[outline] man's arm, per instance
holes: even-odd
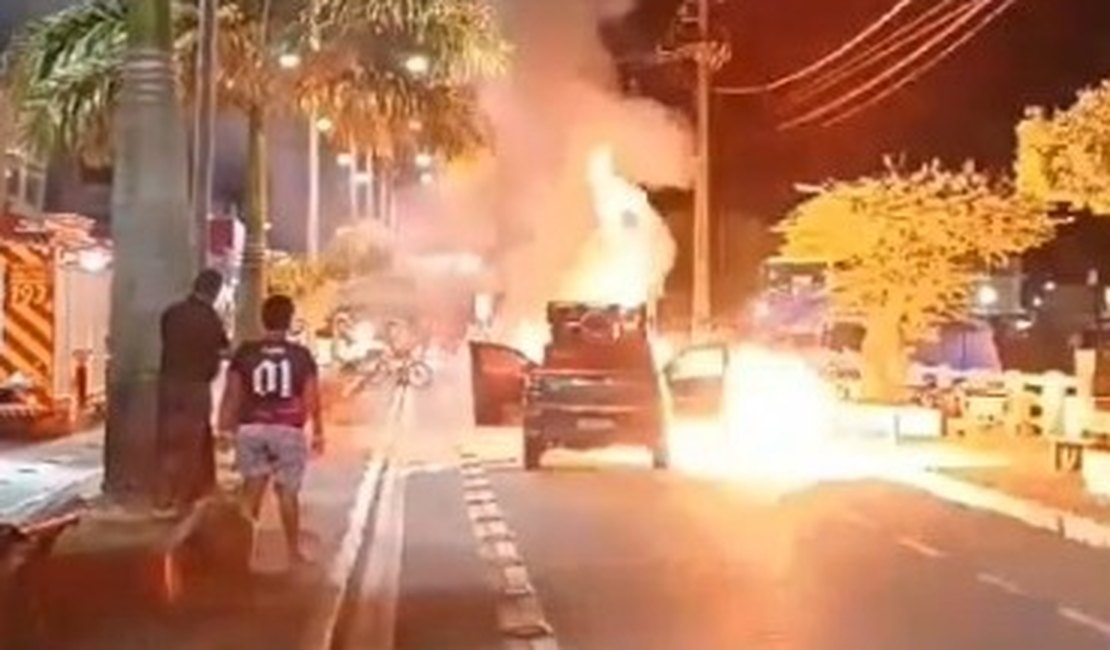
[[[307,412],[312,424],[312,448],[318,453],[323,453],[326,443],[322,413],[322,402],[320,394],[318,375],[313,373],[306,382],[304,390],[304,401]]]
[[[323,453],[325,446],[325,438],[322,402],[319,381],[319,369],[310,351],[303,349],[304,360],[307,376],[303,390],[303,401],[308,416],[312,423],[312,448],[318,453]]]
[[[234,432],[238,428],[242,396],[242,388],[239,373],[232,367],[227,374],[219,411],[218,424],[218,429],[220,433]]]
[[[226,331],[224,323],[217,311],[213,308],[210,315],[210,336],[212,343],[218,351],[220,356],[226,358],[231,354],[231,343]]]

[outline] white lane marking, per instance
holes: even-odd
[[[978,582],[1001,590],[1012,595],[1022,597],[1028,597],[1028,593],[1017,584],[1009,580],[987,572],[978,572],[975,577]]]
[[[404,545],[404,512],[405,474],[388,467],[382,481],[382,493],[374,519],[371,545],[363,572],[359,579],[360,606],[365,614],[355,617],[347,638],[347,647],[370,648],[374,650],[389,650],[394,648],[396,619],[400,590],[401,561]]]
[[[548,623],[513,535],[506,522],[491,485],[485,475],[486,471],[484,464],[470,465],[463,475],[463,498],[473,533],[478,544],[478,554],[486,563],[501,596],[497,610],[498,622],[508,648],[526,648],[536,650],[559,650],[552,627]]]
[[[368,460],[358,486],[354,503],[348,511],[346,526],[338,552],[329,565],[327,571],[327,594],[310,623],[303,647],[308,650],[331,650],[335,642],[335,635],[343,604],[348,597],[352,578],[360,552],[365,547],[371,508],[384,484],[385,460],[392,455],[397,433],[403,396],[393,394],[387,402],[384,443],[381,454]]]
[[[1071,622],[1095,631],[1105,637],[1110,638],[1110,623],[1106,622],[1072,607],[1062,606],[1058,606],[1057,611],[1058,615]]]
[[[365,543],[366,531],[370,510],[381,484],[380,480],[385,463],[378,457],[367,462],[356,493],[355,502],[348,512],[346,526],[338,552],[327,568],[328,593],[321,606],[320,612],[310,624],[305,647],[314,650],[330,650],[333,646],[335,632],[343,602],[347,597],[349,584],[360,550]]]
[[[912,537],[903,536],[896,539],[897,544],[905,548],[913,551],[923,556],[933,559],[940,559],[946,557],[946,553],[938,549]]]
[[[1047,531],[1074,542],[1101,549],[1110,548],[1110,526],[1089,518],[1011,495],[997,490],[976,485],[954,478],[927,471],[893,471],[884,477],[892,482],[911,486],[939,498],[971,509],[988,512],[1018,520],[1031,527]]]

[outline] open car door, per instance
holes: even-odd
[[[520,424],[525,377],[534,364],[522,353],[510,347],[494,343],[471,341],[470,346],[473,402],[475,424],[479,426],[505,426]]]
[[[712,416],[718,414],[723,406],[725,390],[725,379],[729,365],[729,348],[727,344],[708,344],[695,346],[681,351],[664,369],[664,376],[668,386],[675,415],[686,416]]]

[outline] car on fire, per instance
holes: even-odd
[[[523,426],[523,461],[527,471],[538,468],[545,451],[555,448],[591,449],[617,445],[637,445],[650,450],[653,468],[664,469],[671,465],[667,426],[675,414],[717,412],[720,408],[729,353],[727,345],[703,345],[686,350],[664,365],[650,335],[646,309],[579,303],[551,303],[546,311],[551,336],[540,361],[531,360],[522,351],[497,343],[478,341],[470,342],[474,415],[477,426]]]

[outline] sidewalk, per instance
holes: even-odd
[[[372,456],[380,447],[383,427],[372,397],[363,406],[347,405],[344,424],[331,424],[327,454],[311,463],[302,494],[304,548],[314,563],[292,571],[288,565],[275,501],[271,492],[263,506],[249,576],[221,575],[208,571],[201,580],[190,580],[180,599],[170,608],[148,607],[140,600],[140,611],[113,605],[134,595],[129,589],[106,579],[104,567],[89,569],[87,548],[77,555],[67,555],[66,536],[61,539],[50,562],[46,593],[46,636],[36,648],[55,650],[246,650],[254,648],[305,650],[306,632],[321,615],[321,607],[335,590],[334,561],[340,555],[348,529],[360,523],[351,521],[351,512]],[[79,472],[87,484],[90,473],[98,477],[103,435],[92,432],[56,441],[4,450],[1,463],[48,468],[53,472]],[[229,469],[230,455],[219,458],[223,482]],[[114,553],[108,540],[106,553]]]
[[[1110,525],[1110,504],[1088,493],[1078,472],[1057,471],[1054,467],[1051,441],[1038,437],[1020,437],[998,433],[983,433],[932,444],[928,446],[948,450],[973,461],[952,466],[938,465],[932,469],[939,474],[998,491],[1048,507],[1061,510]]]
[[[317,460],[311,467],[303,489],[304,543],[314,565],[293,572],[287,564],[283,540],[272,494],[267,498],[257,535],[250,576],[207,576],[203,582],[194,584],[169,611],[136,612],[104,610],[91,601],[89,611],[75,617],[68,610],[64,620],[47,620],[52,635],[47,646],[52,650],[149,650],[240,650],[254,648],[301,650],[305,633],[330,588],[328,569],[339,550],[349,523],[348,518],[370,451],[368,427],[333,429],[333,447],[326,456]],[[96,599],[112,599],[112,585],[98,585],[93,593]],[[53,561],[56,567],[65,563],[65,550],[59,549]]]

